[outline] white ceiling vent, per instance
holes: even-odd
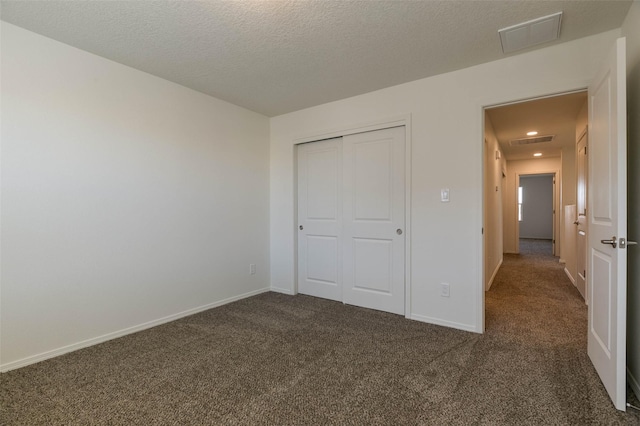
[[[504,54],[555,40],[559,37],[562,17],[562,11],[554,14],[532,20],[519,24],[498,30]]]
[[[533,144],[553,142],[555,135],[546,135],[544,136],[539,136],[527,138],[517,139],[512,140],[509,142],[510,146],[520,146]]]

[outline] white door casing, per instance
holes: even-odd
[[[625,368],[626,358],[626,249],[620,246],[620,238],[626,238],[626,83],[625,38],[619,38],[589,89],[589,126],[587,219],[588,223],[588,248],[587,282],[589,295],[588,326],[588,354],[615,406],[620,410],[625,410],[626,394]],[[614,240],[615,236],[616,247],[601,241]]]
[[[518,218],[518,189],[521,185],[521,178],[531,176],[548,174],[553,175],[552,188],[553,197],[552,206],[552,253],[554,256],[558,254],[558,246],[562,246],[562,241],[559,240],[559,235],[560,235],[558,223],[557,224],[558,217],[555,211],[557,206],[562,204],[561,195],[561,191],[557,190],[556,183],[557,181],[561,181],[561,171],[556,169],[539,168],[535,170],[524,172],[516,172],[515,176],[514,201],[513,205],[514,209],[515,226],[514,227],[515,231],[513,234],[515,241],[516,252],[519,253],[520,229]],[[555,242],[559,241],[559,245]]]
[[[400,314],[405,314],[405,138],[405,127],[397,127],[352,135],[343,137],[343,228],[344,246],[343,263],[344,303]]]
[[[587,157],[588,131],[585,131],[578,140],[576,152],[577,178],[577,196],[575,225],[577,225],[576,242],[577,269],[576,286],[587,304],[588,302],[588,297],[586,289],[587,251],[587,222],[586,218],[587,202],[587,170],[588,164]]]
[[[342,170],[341,137],[327,140],[298,145],[298,291],[303,294],[342,301],[342,280],[341,267],[342,245],[341,231],[342,213]]]

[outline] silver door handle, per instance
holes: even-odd
[[[403,232],[402,229],[398,228],[396,231],[396,232],[398,235],[402,235]]]
[[[633,241],[625,240],[625,238],[620,238],[619,243],[621,249],[623,249],[627,247],[628,246],[635,245],[639,244],[637,242]]]
[[[618,247],[617,246],[617,240],[615,236],[613,236],[612,239],[608,240],[601,240],[601,243],[604,244],[609,244],[614,248]]]
[[[575,225],[579,225],[579,220],[578,222],[577,220],[572,223]]]
[[[302,230],[304,229],[302,224],[301,226],[300,224],[299,229]]]

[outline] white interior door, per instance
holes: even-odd
[[[576,216],[577,233],[576,237],[577,257],[577,271],[576,286],[579,291],[588,304],[586,288],[587,252],[587,223],[586,219],[587,199],[587,154],[588,132],[584,132],[577,144],[577,195]]]
[[[615,406],[620,410],[625,410],[626,394],[625,372],[626,350],[626,249],[620,240],[626,237],[626,85],[625,38],[620,38],[616,43],[589,89],[590,108],[588,161],[589,165],[588,182],[588,259],[587,280],[589,291],[588,337],[588,354]]]
[[[342,214],[342,182],[341,149],[340,138],[298,145],[298,291],[303,294],[342,301],[341,255],[342,251],[341,226]]]
[[[343,140],[343,175],[344,183],[343,206],[343,227],[344,245],[343,264],[344,302],[350,304],[404,315],[404,302],[405,278],[404,274],[405,180],[405,127],[387,129],[345,136]]]

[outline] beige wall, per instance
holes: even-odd
[[[587,87],[608,49],[619,35],[619,29],[594,36],[510,57],[497,61],[416,81],[280,116],[271,119],[271,285],[273,289],[287,293],[295,293],[296,252],[295,247],[294,145],[299,138],[319,137],[337,134],[346,129],[362,128],[369,124],[392,121],[396,118],[410,116],[411,178],[410,268],[407,272],[411,304],[407,315],[414,319],[472,331],[482,331],[484,326],[483,240],[481,232],[483,224],[483,107]],[[449,298],[440,298],[439,289],[442,282],[450,283],[451,293]],[[440,188],[450,188],[451,202],[440,203]]]
[[[269,289],[269,118],[2,22],[1,27],[2,122],[1,289],[1,369],[14,368]],[[257,275],[249,275],[249,263],[257,264]]]
[[[576,255],[577,249],[576,243],[577,233],[577,228],[573,222],[577,219],[576,205],[577,199],[563,201],[563,212],[564,216],[563,223],[564,229],[560,257],[561,261],[565,263],[565,271],[574,284],[577,276],[577,259]],[[576,146],[580,136],[587,126],[588,122],[588,103],[586,100],[576,117],[575,130],[575,140]],[[574,165],[573,173],[574,177],[573,184],[575,195],[577,182],[577,169]],[[573,163],[576,164],[576,151],[574,148],[573,155],[574,160]],[[562,169],[566,174],[566,170]]]
[[[640,242],[640,29],[640,1],[634,1],[622,27],[622,33],[627,39],[627,102],[628,124],[628,239]],[[636,395],[640,398],[640,246],[630,246],[627,251],[628,260],[627,329],[627,368],[631,385]]]
[[[577,217],[576,204],[572,204],[563,206],[563,213],[564,229],[560,262],[565,264],[565,272],[573,284],[576,285],[577,269],[577,228],[574,223]]]
[[[578,140],[582,133],[587,127],[588,123],[588,102],[586,99],[576,117],[575,136],[576,145]],[[575,157],[575,150],[574,155]]]
[[[484,168],[485,178],[484,219],[484,234],[485,244],[484,248],[485,264],[485,290],[489,289],[498,270],[503,260],[503,208],[504,182],[503,171],[506,171],[506,162],[499,145],[489,116],[485,111],[485,120],[484,124],[485,134],[485,161]],[[500,158],[495,158],[498,151]]]
[[[562,205],[570,205],[576,203],[576,151],[575,143],[574,143],[562,149],[561,156],[562,170],[563,174],[562,191],[561,197],[562,201]],[[570,127],[573,129],[575,123],[570,123]]]

